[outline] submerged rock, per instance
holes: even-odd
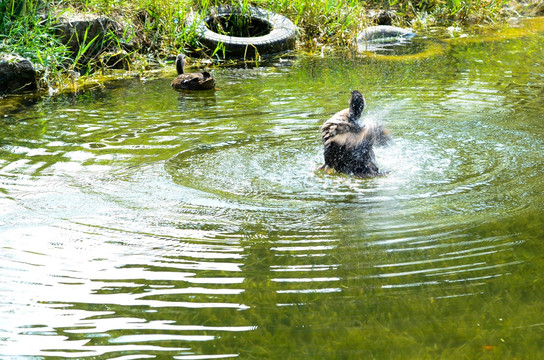
[[[379,25],[377,26],[372,26],[365,29],[358,35],[357,40],[358,43],[363,42],[389,41],[393,41],[405,39],[410,39],[417,35],[410,30],[394,26],[386,25]]]
[[[388,25],[380,25],[376,26],[372,26],[365,29],[357,36],[357,47],[360,52],[368,51],[372,52],[381,51],[390,51],[391,49],[400,47],[411,43],[411,39],[416,36],[416,34],[406,29]]]
[[[4,54],[0,54],[0,94],[29,90],[35,90],[37,87],[36,71],[33,65],[30,61],[19,56]]]

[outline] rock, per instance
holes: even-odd
[[[118,50],[120,45],[124,50],[132,51],[138,48],[139,41],[133,28],[126,24],[108,17],[92,14],[63,13],[58,19],[58,23],[56,26],[56,33],[59,37],[62,43],[70,50],[74,57],[79,53],[85,49],[84,56],[86,60],[96,57],[106,50]],[[84,48],[89,45],[87,49]]]
[[[20,91],[35,90],[37,87],[36,71],[33,65],[30,61],[19,56],[4,54],[0,54],[0,94],[10,93]]]
[[[358,43],[372,41],[382,41],[386,42],[393,41],[399,41],[403,39],[409,39],[417,35],[411,31],[407,29],[402,28],[388,25],[379,25],[377,26],[372,26],[365,29],[360,33],[358,34],[357,41]]]
[[[412,39],[416,34],[407,29],[388,25],[379,25],[377,26],[372,26],[365,29],[359,33],[356,40],[357,46],[359,52],[381,52],[385,51],[390,52],[395,48],[406,46],[412,43]]]

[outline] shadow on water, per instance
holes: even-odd
[[[288,66],[270,66],[248,69],[216,68],[217,92],[173,93],[169,77],[143,82],[134,80],[95,92],[40,101],[0,121],[0,352],[1,356],[28,358],[278,358],[540,358],[543,321],[542,251],[544,199],[541,190],[544,129],[541,124],[544,75],[541,49],[544,39],[540,32],[506,40],[451,42],[442,53],[423,58],[391,61],[377,57],[300,57]],[[350,89],[360,89],[369,101],[364,120],[382,122],[395,137],[391,146],[376,149],[377,162],[390,176],[366,179],[316,172],[323,159],[319,129],[324,120],[347,105]]]

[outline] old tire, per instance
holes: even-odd
[[[255,58],[256,55],[263,56],[267,56],[282,53],[294,49],[296,36],[296,27],[290,20],[279,14],[255,7],[250,7],[243,15],[251,17],[251,22],[259,22],[265,24],[269,28],[269,32],[261,36],[257,36],[243,37],[220,34],[210,30],[210,24],[218,19],[223,18],[227,19],[234,15],[242,15],[241,10],[231,6],[219,6],[212,9],[207,15],[200,17],[197,15],[190,17],[189,21],[195,28],[198,39],[205,47],[212,51],[219,47],[217,54],[222,55],[224,48],[225,53],[225,57],[240,58]]]

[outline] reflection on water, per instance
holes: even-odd
[[[526,37],[482,42],[455,42],[442,54],[414,61],[382,61],[378,58],[299,58],[287,67],[279,63],[255,69],[216,69],[219,91],[177,94],[169,89],[170,78],[142,82],[131,80],[104,90],[38,102],[0,120],[0,355],[45,358],[244,358],[540,358],[543,325],[542,244],[544,237],[544,198],[541,192],[544,132],[542,121],[544,74],[541,32]],[[346,106],[351,88],[363,91],[368,101],[367,120],[384,122],[394,136],[394,144],[375,150],[381,168],[391,171],[389,176],[365,180],[316,172],[322,161],[319,127],[325,119]]]

